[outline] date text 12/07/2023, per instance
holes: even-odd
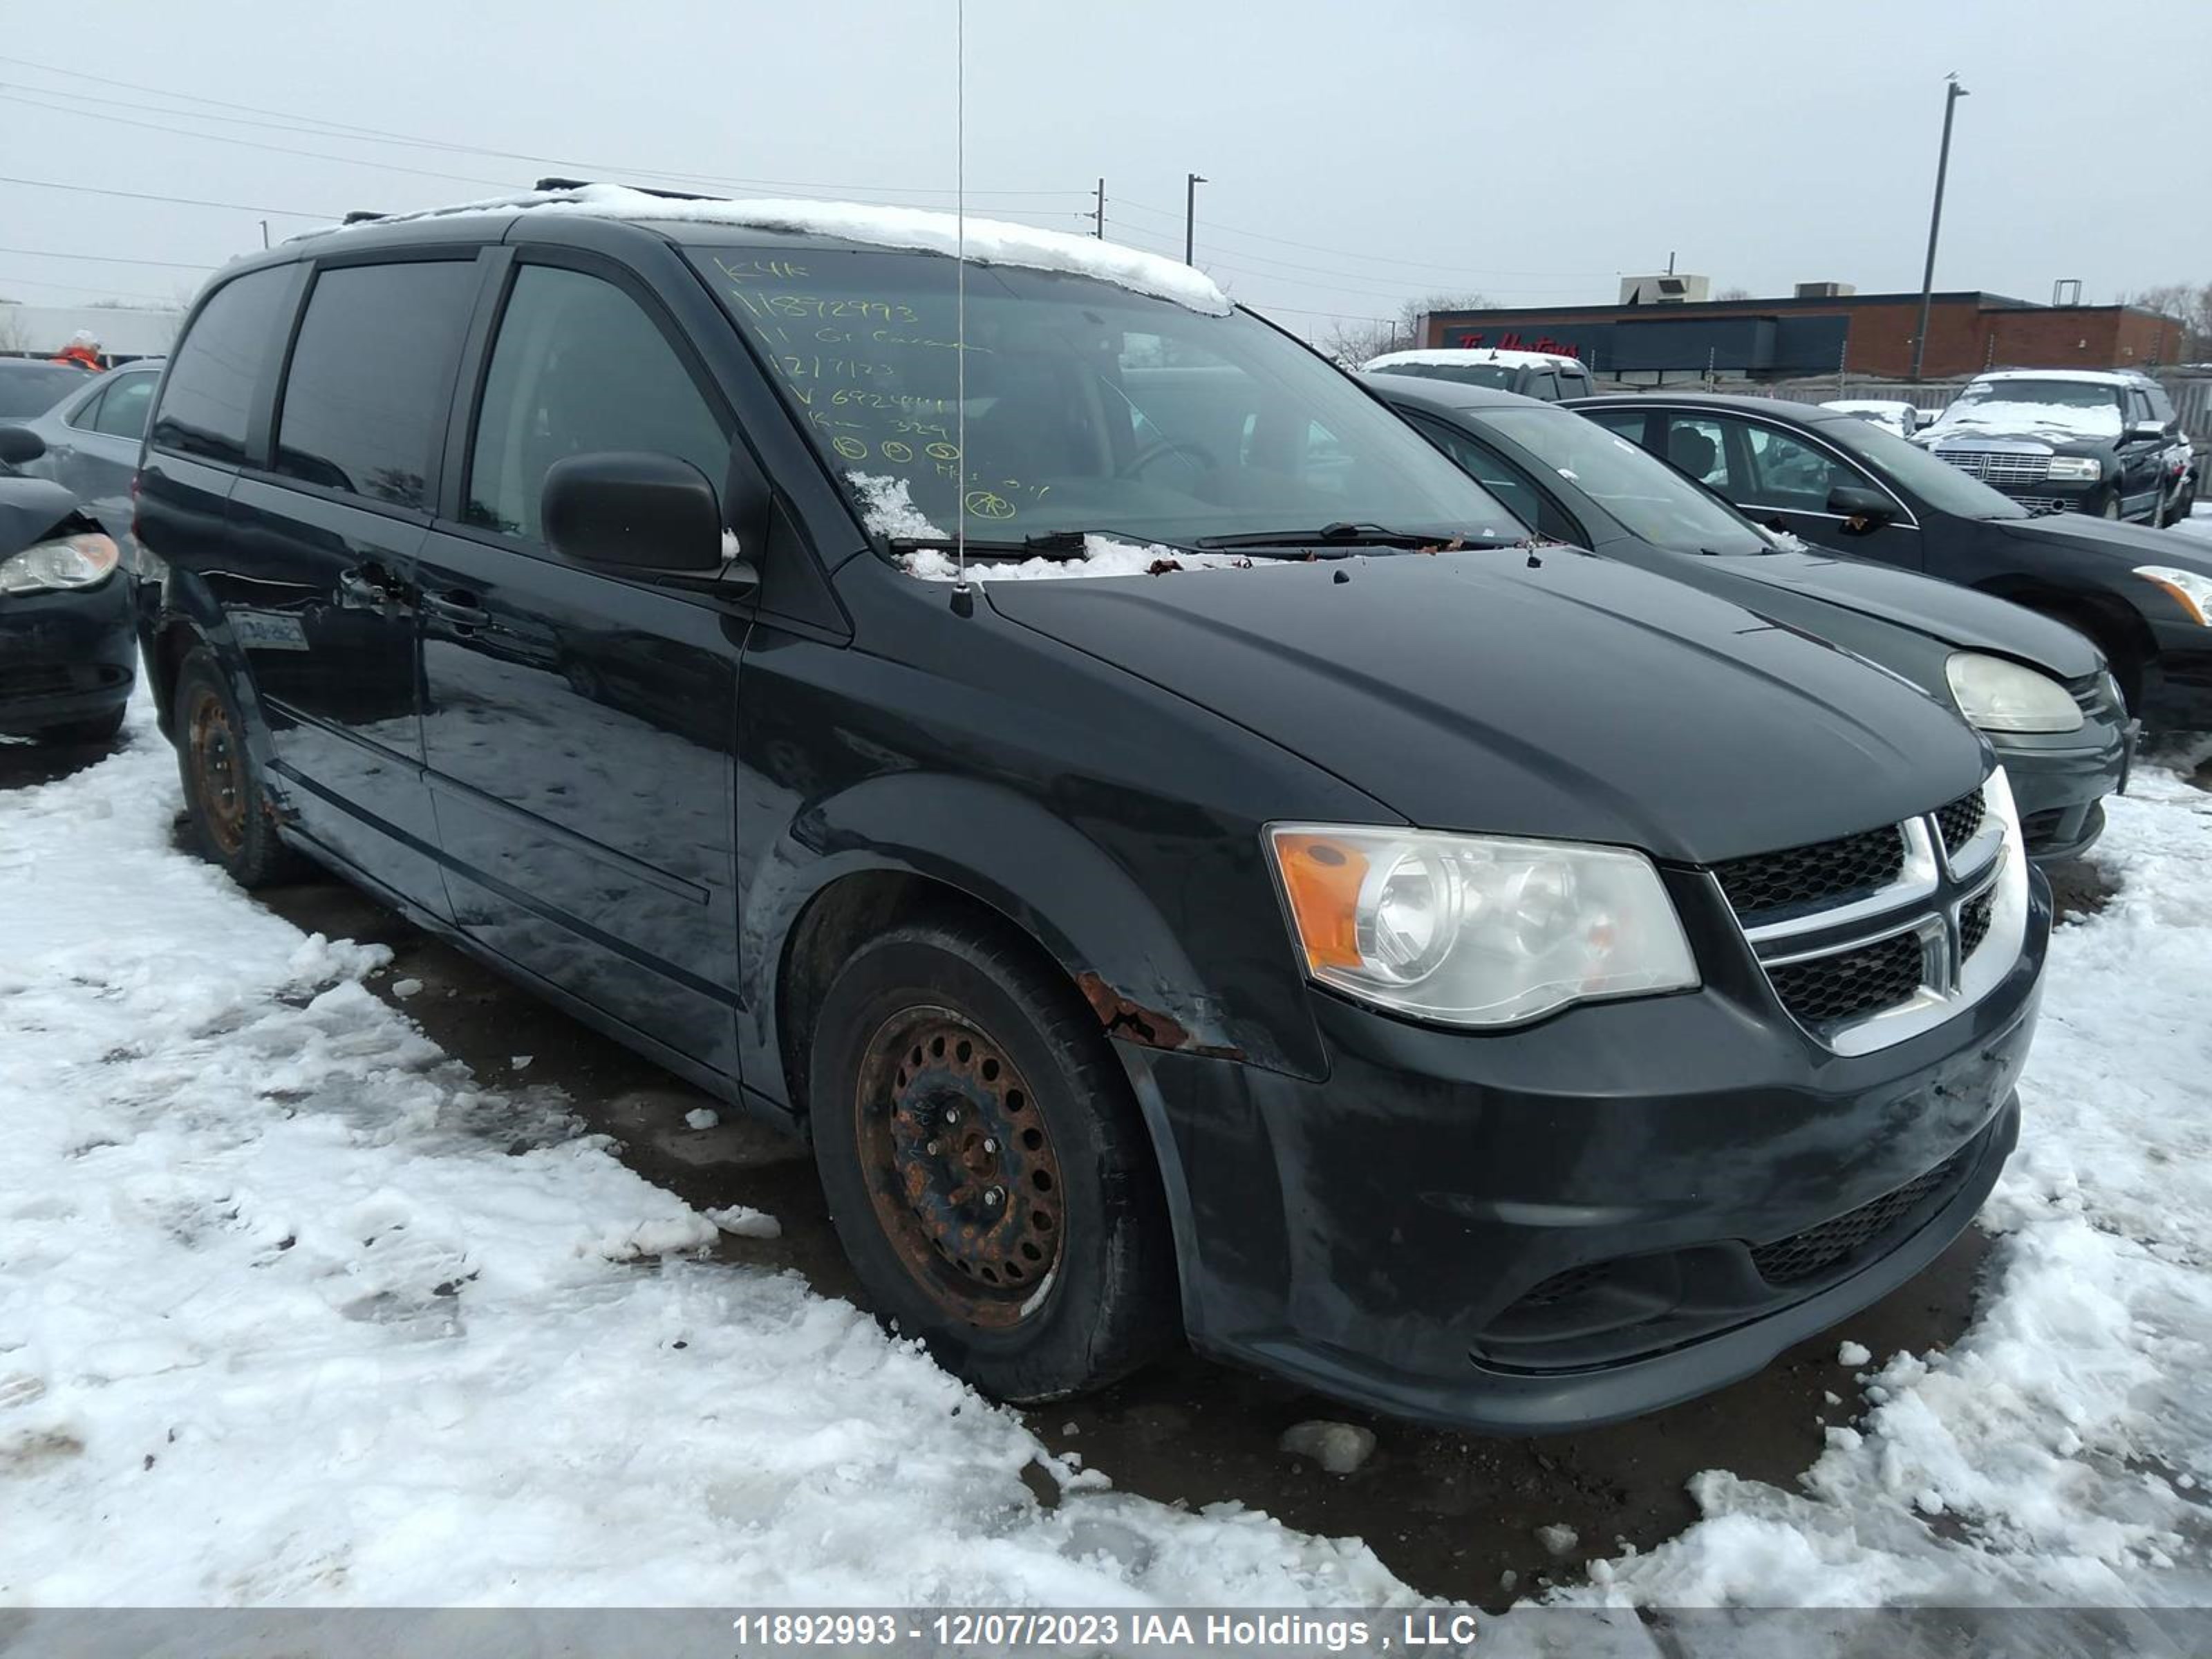
[[[1339,1654],[1463,1653],[1471,1650],[1477,1637],[1477,1615],[1466,1608],[1415,1611],[1336,1613],[1168,1609],[1111,1612],[1064,1610],[890,1612],[757,1613],[737,1615],[731,1625],[741,1653],[816,1648],[913,1650],[994,1654],[1034,1650],[1081,1651],[1135,1648],[1170,1654],[1271,1653],[1293,1649]]]

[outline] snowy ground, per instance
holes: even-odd
[[[360,984],[383,951],[306,937],[168,846],[174,768],[141,711],[122,753],[64,780],[0,794],[0,1602],[1086,1603],[1142,1601],[1372,1606],[1413,1597],[1361,1544],[1303,1537],[1249,1510],[1184,1510],[1115,1492],[854,1312],[787,1275],[696,1259],[714,1224],[574,1131],[556,1098],[482,1085]],[[2172,770],[2144,770],[2099,854],[2118,896],[2056,942],[2021,1147],[1984,1218],[1999,1235],[1979,1315],[1948,1353],[1868,1356],[1875,1404],[1790,1491],[1710,1472],[1695,1488],[1705,1519],[1653,1553],[1593,1563],[1583,1601],[1815,1605],[2052,1601],[2110,1607],[2212,1601],[2212,1123],[2206,1115],[2212,801]]]

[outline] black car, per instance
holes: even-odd
[[[810,1137],[838,1233],[878,1313],[999,1396],[1037,1401],[1099,1384],[1179,1341],[1394,1412],[1494,1429],[1564,1426],[1639,1412],[1736,1377],[1907,1279],[1968,1224],[2013,1145],[2051,914],[2001,768],[1956,716],[1858,659],[1680,584],[1565,549],[1530,555],[1511,516],[1349,378],[1182,266],[1076,237],[969,235],[963,283],[951,219],[855,208],[698,203],[597,187],[328,232],[231,264],[192,309],[160,392],[140,474],[146,656],[201,849],[249,886],[303,852],[717,1096]]]
[[[2112,520],[2137,520],[2162,526],[2186,514],[2185,466],[2176,467],[2188,444],[2166,389],[2148,376],[2127,371],[1997,370],[1975,377],[1939,416],[1912,440],[1944,461],[1983,481],[2033,510],[2083,512]]]
[[[1508,393],[1373,375],[1368,385],[1539,533],[1693,585],[1784,624],[1806,630],[1900,674],[1960,714],[1990,741],[2012,784],[2032,856],[2046,862],[2081,856],[2104,828],[2102,797],[2123,785],[2130,757],[2129,717],[2098,650],[2076,630],[1988,595],[1827,552],[1758,528],[1712,491],[1575,412]]]
[[[1651,392],[1577,401],[1572,406],[1720,492],[1754,520],[1853,554],[1994,593],[2081,629],[2104,652],[2132,714],[2153,732],[2212,727],[2212,557],[2186,534],[2069,514],[2037,514],[1917,447],[1849,415],[1802,404],[1725,395]]]
[[[72,492],[46,479],[19,476],[13,469],[37,461],[45,447],[33,432],[0,424],[0,732],[58,744],[107,742],[118,732],[135,679],[137,654],[132,586],[124,574],[119,548]]]

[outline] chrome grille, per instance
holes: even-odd
[[[2002,451],[1945,448],[1935,452],[1939,459],[1994,486],[2022,485],[2044,483],[2050,474],[2050,456]]]
[[[1714,885],[1729,904],[1779,1006],[1812,1037],[1839,1053],[1866,1053],[1922,1032],[1987,994],[2010,972],[2026,925],[2024,878],[2009,862],[2022,858],[2015,818],[1991,806],[2002,786],[1992,779],[1975,792],[1890,827],[1712,866]]]
[[[1908,932],[1866,946],[1771,969],[1770,979],[1783,1003],[1802,1023],[1816,1028],[1842,1023],[1905,1004],[1917,994],[1924,979],[1924,947],[1919,934]]]
[[[1978,790],[1942,808],[1936,816],[1946,851],[1954,855],[1963,851],[1981,827],[1985,815],[1985,802]]]
[[[1852,894],[1875,891],[1898,879],[1905,852],[1903,835],[1896,825],[1890,825],[1856,835],[1715,865],[1713,872],[1740,918],[1748,920],[1796,906],[1829,902]]]

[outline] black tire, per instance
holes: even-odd
[[[827,991],[812,1036],[809,1096],[817,1164],[838,1237],[879,1318],[900,1334],[920,1338],[946,1368],[998,1399],[1030,1403],[1094,1389],[1129,1373],[1181,1339],[1172,1243],[1156,1166],[1137,1108],[1095,1018],[1070,988],[1037,965],[1019,939],[964,921],[913,922],[874,938],[854,951]]]
[[[234,693],[210,653],[203,647],[190,652],[179,668],[173,707],[174,739],[193,849],[248,890],[272,884],[296,874],[300,860],[281,841],[244,736],[246,728]]]
[[[118,707],[107,714],[43,728],[33,735],[36,742],[47,746],[105,746],[112,744],[120,731],[126,715],[124,708]]]
[[[2107,497],[2100,511],[2100,516],[2108,520],[2118,520],[2124,518],[2124,509],[2119,492],[2116,488]]]

